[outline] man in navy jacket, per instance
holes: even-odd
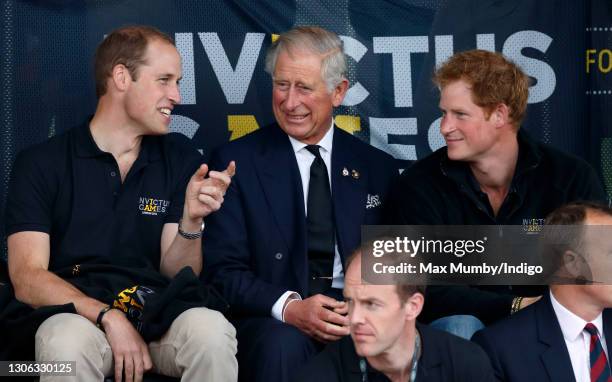
[[[300,27],[283,34],[272,46],[266,60],[266,69],[273,77],[273,109],[277,124],[266,127],[219,149],[210,161],[213,168],[220,168],[233,159],[241,169],[225,196],[224,207],[218,216],[206,221],[204,253],[208,279],[218,286],[230,304],[239,339],[239,361],[242,379],[247,373],[250,381],[284,381],[290,379],[291,368],[302,363],[325,342],[334,341],[348,334],[346,307],[341,297],[344,257],[360,245],[360,225],[380,223],[388,187],[397,171],[392,157],[336,127],[333,120],[333,108],[340,105],[347,91],[346,62],[341,41],[336,34],[314,27]],[[322,271],[315,272],[316,254],[312,247],[322,230],[328,233],[327,248],[319,253],[327,264]],[[323,189],[313,190],[317,171],[323,174],[316,182],[323,181]],[[313,202],[315,193],[320,197]]]
[[[475,334],[473,340],[482,346],[490,357],[497,379],[505,381],[610,381],[609,351],[612,347],[612,312],[608,308],[612,307],[612,296],[610,256],[612,249],[612,209],[595,203],[572,203],[555,211],[547,218],[544,235],[548,235],[547,242],[554,245],[554,253],[549,252],[549,256],[555,256],[562,272],[555,275],[557,284],[552,284],[549,291],[540,301],[508,318]],[[570,225],[585,228],[577,235],[568,235],[572,228],[564,230],[557,227]],[[557,235],[548,234],[546,230],[557,231]]]

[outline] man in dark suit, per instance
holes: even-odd
[[[266,58],[266,69],[273,77],[273,109],[277,124],[262,129],[219,149],[210,161],[213,168],[224,167],[223,163],[235,160],[241,169],[225,196],[224,207],[217,217],[206,221],[205,251],[208,279],[220,288],[230,304],[239,340],[240,379],[252,381],[289,381],[292,369],[301,364],[325,342],[338,340],[349,333],[346,304],[341,301],[344,256],[359,246],[361,224],[380,224],[387,190],[397,171],[393,158],[337,128],[333,121],[333,108],[341,104],[348,88],[345,57],[341,40],[335,34],[317,27],[299,27],[281,35],[271,47]]]
[[[612,236],[610,230],[612,223],[612,209],[598,204],[582,202],[570,204],[554,211],[547,219],[544,233],[548,248],[554,249],[560,269],[555,275],[557,284],[550,284],[550,291],[540,301],[508,318],[475,334],[473,340],[482,346],[490,357],[497,379],[504,381],[612,381],[609,360],[609,351],[612,347],[612,310],[612,294],[610,256],[612,249]],[[581,225],[581,229],[577,235],[568,234],[571,230],[561,226]]]
[[[425,286],[415,284],[417,276],[411,275],[409,279],[403,274],[390,275],[381,281],[388,285],[369,284],[362,281],[362,256],[372,256],[365,245],[362,251],[357,251],[348,263],[345,280],[344,295],[348,305],[351,336],[329,345],[320,353],[299,373],[300,381],[350,382],[405,381],[422,381],[486,382],[493,380],[493,372],[487,357],[481,349],[468,341],[453,335],[415,322],[423,307]],[[411,260],[393,253],[387,253],[385,258],[391,258],[391,267]]]

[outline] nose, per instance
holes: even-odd
[[[349,311],[348,315],[349,321],[350,326],[353,327],[357,325],[362,324],[364,321],[362,310],[360,307],[355,304],[355,305],[350,308]]]
[[[285,104],[286,109],[290,110],[294,110],[296,108],[300,105],[299,95],[298,95],[295,87],[291,86],[287,93]]]
[[[171,86],[171,89],[168,95],[168,97],[170,101],[173,105],[178,104],[180,104],[181,100],[179,85],[175,84],[174,86]]]
[[[441,119],[440,126],[440,133],[444,136],[450,133],[454,130],[454,126],[448,115],[443,115]]]

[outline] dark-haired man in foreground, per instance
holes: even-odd
[[[349,261],[345,277],[344,297],[349,307],[350,336],[327,346],[325,350],[314,358],[300,373],[300,381],[353,382],[402,381],[425,381],[484,382],[493,380],[491,365],[481,348],[463,339],[415,322],[424,304],[424,286],[411,285],[405,275],[396,275],[395,284],[389,285],[368,284],[362,281],[362,256],[366,256],[368,250],[356,252]]]

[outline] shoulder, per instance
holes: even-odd
[[[48,174],[54,172],[61,167],[60,164],[68,159],[72,154],[70,143],[76,127],[50,138],[43,142],[32,145],[20,151],[15,158],[14,167],[20,171],[28,168],[32,169],[39,169],[44,173]]]
[[[443,147],[415,162],[402,173],[402,178],[407,179],[411,179],[417,176],[420,180],[426,174],[428,177],[442,175],[441,168],[442,161],[447,158],[446,151],[446,147]]]
[[[297,381],[304,382],[313,380],[334,382],[343,380],[342,375],[348,372],[349,366],[346,359],[352,360],[356,363],[359,363],[354,349],[350,335],[337,341],[331,343],[326,346],[324,350],[312,358],[300,370]]]
[[[549,166],[562,171],[575,170],[581,171],[588,170],[593,170],[592,166],[585,160],[573,154],[566,152],[547,144],[539,142],[534,143],[538,149],[541,156],[542,162]]]
[[[350,150],[358,157],[363,157],[367,162],[384,163],[395,163],[395,159],[389,154],[382,150],[343,130],[335,126],[334,135],[334,140],[338,140],[338,143],[342,145],[350,146]]]
[[[429,198],[436,194],[446,195],[449,191],[454,190],[451,182],[442,170],[442,164],[446,159],[446,146],[418,160],[404,170],[398,180],[398,188],[405,192],[410,192],[424,195]]]
[[[479,331],[473,336],[472,340],[488,350],[493,346],[498,347],[497,344],[503,344],[503,347],[509,349],[520,345],[516,334],[520,332],[523,340],[527,338],[536,338],[532,335],[536,330],[536,311],[543,302],[538,300],[538,302],[522,310]],[[550,320],[554,320],[553,316]]]
[[[223,144],[215,151],[219,153],[232,152],[243,152],[246,150],[251,150],[256,147],[264,147],[273,145],[284,141],[288,142],[288,139],[286,135],[277,124],[271,124],[260,128],[246,135],[232,141]]]
[[[448,333],[421,325],[417,326],[422,336],[423,346],[423,351],[422,362],[424,367],[442,364],[443,374],[457,381],[488,381],[493,380],[493,371],[489,358],[482,348],[476,344]]]
[[[446,332],[435,329],[425,325],[418,325],[419,334],[421,334],[424,348],[429,346],[431,350],[443,358],[448,358],[452,360],[460,359],[467,364],[475,364],[488,359],[483,350],[477,345],[469,341]]]

